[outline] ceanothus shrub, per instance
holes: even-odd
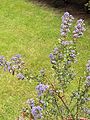
[[[41,70],[39,75],[33,78],[38,81],[38,83],[35,90],[37,91],[37,96],[35,100],[33,99],[28,99],[26,103],[28,104],[28,107],[23,110],[20,118],[18,118],[18,120],[22,120],[26,118],[25,117],[31,120],[39,120],[37,119],[46,120],[83,120],[90,119],[90,108],[87,107],[88,103],[89,105],[90,97],[90,60],[88,60],[88,62],[86,66],[86,70],[84,76],[79,78],[77,77],[73,68],[73,65],[77,63],[77,57],[78,53],[76,47],[78,39],[78,38],[82,37],[85,30],[85,27],[84,20],[82,19],[77,20],[77,22],[73,31],[71,31],[71,28],[73,23],[74,17],[67,12],[66,11],[62,17],[62,23],[60,28],[60,32],[61,36],[56,46],[50,54],[49,56],[52,67],[53,73],[53,80],[51,81],[45,80],[45,76],[44,69]],[[70,86],[74,80],[77,80],[77,88],[73,89],[74,90],[69,91]],[[83,117],[85,118],[80,118]]]

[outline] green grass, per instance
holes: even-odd
[[[57,40],[59,36],[59,32],[61,20],[61,15],[62,17],[63,12],[60,11],[60,13],[55,12],[52,8],[44,7],[46,6],[42,7],[41,6],[37,4],[33,4],[30,0],[30,2],[25,0],[0,0],[0,54],[5,56],[8,60],[15,54],[21,54],[25,62],[26,66],[32,70],[36,71],[36,72],[42,68],[43,66],[49,73],[51,67],[48,56],[57,42]],[[15,120],[15,119],[18,115],[19,114],[21,109],[24,105],[26,100],[31,97],[35,96],[35,92],[34,90],[35,84],[34,82],[30,83],[26,81],[21,81],[17,80],[17,78],[5,72],[5,74],[1,69],[0,72],[0,120]],[[90,35],[90,24],[89,20],[86,20],[87,32],[85,32],[85,36],[80,40],[78,41],[77,48],[78,49],[80,54],[78,57],[79,57],[79,61],[76,67],[76,68],[81,76],[83,72],[84,71],[86,62],[90,57],[90,39],[89,41]]]

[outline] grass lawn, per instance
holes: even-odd
[[[22,55],[23,59],[30,70],[33,70],[37,72],[39,70],[43,67],[49,72],[51,67],[48,56],[57,42],[57,40],[59,37],[59,32],[61,20],[61,17],[63,13],[62,10],[59,12],[54,11],[52,8],[44,7],[46,6],[42,7],[38,4],[34,4],[30,1],[26,0],[0,0],[0,55],[4,55],[7,59],[8,61],[13,55],[18,54],[18,53]],[[9,74],[10,73],[4,72],[1,68],[0,73],[0,120],[15,120],[15,119],[18,115],[19,114],[21,109],[24,105],[26,100],[36,95],[34,90],[35,86],[35,82],[30,83],[26,81],[21,81]],[[86,28],[87,30],[84,37],[78,41],[77,49],[79,50],[80,55],[78,56],[79,60],[78,64],[76,66],[76,70],[78,71],[79,75],[82,75],[83,71],[84,71],[86,62],[90,57],[90,20],[86,20]]]

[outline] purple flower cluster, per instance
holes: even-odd
[[[39,106],[34,106],[36,107],[32,107],[31,112],[31,113],[34,118],[34,120],[41,119],[42,117],[42,111],[43,109]]]
[[[18,72],[22,71],[20,70],[22,70],[24,63],[21,59],[21,55],[19,54],[15,55],[11,58],[11,60],[10,61],[6,61],[5,57],[4,56],[0,56],[0,66],[3,66],[4,67],[4,71],[9,71],[12,75],[16,74],[17,74],[17,79],[18,77],[18,79],[22,79],[23,80],[25,78],[23,74]],[[18,73],[19,73],[18,75],[17,73]]]
[[[12,73],[16,72],[15,71],[15,69],[20,69],[21,60],[20,59],[22,58],[18,57],[21,55],[17,56],[19,55],[16,55],[12,57],[10,62],[8,61],[6,61],[6,63],[4,67],[5,67],[5,70],[7,70]]]
[[[21,67],[24,63],[21,59],[21,55],[19,54],[16,55],[11,58],[11,61],[14,67],[20,69]]]
[[[37,85],[36,89],[38,93],[38,95],[39,97],[43,95],[42,94],[50,87],[47,85],[46,85],[39,83],[41,84]]]
[[[16,61],[19,59],[21,59],[21,55],[19,54],[16,55],[11,58],[11,60]]]
[[[33,120],[41,119],[42,117],[42,111],[43,109],[39,106],[35,106],[34,101],[33,99],[28,99],[26,102],[30,108],[31,109],[31,113],[29,114],[32,114],[33,118]]]
[[[70,30],[69,28],[72,24],[73,20],[74,19],[72,15],[71,15],[67,12],[66,11],[62,17],[62,22],[60,32],[61,32],[61,36],[62,36],[66,37],[67,33],[71,31]]]
[[[78,38],[82,36],[84,31],[85,31],[85,26],[84,28],[85,23],[84,25],[84,20],[80,19],[77,21],[77,25],[75,26],[75,30],[73,32],[73,38]]]

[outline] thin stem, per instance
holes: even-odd
[[[70,117],[71,116],[73,120],[75,120],[75,119],[69,108],[63,99],[63,97],[62,97],[58,94],[57,93],[57,92],[54,87],[53,84],[51,84],[54,89],[54,91],[58,97],[62,102],[66,109],[67,109],[68,113],[70,113]]]
[[[57,102],[56,98],[54,97],[57,108],[60,109]],[[60,113],[62,120],[63,120],[64,117],[63,116],[61,111],[60,110],[61,115]]]
[[[79,108],[79,103],[77,98],[77,107],[76,116],[76,120],[78,120],[78,116]]]
[[[71,117],[72,115],[73,120],[75,120],[73,115],[68,107],[61,96],[58,94],[58,96],[68,111],[68,113],[70,113]]]
[[[79,99],[82,97],[78,98],[77,99],[77,107],[76,116],[76,120],[78,120],[79,110]],[[81,78],[79,79],[78,90],[78,96],[80,93],[80,88],[81,82]]]

